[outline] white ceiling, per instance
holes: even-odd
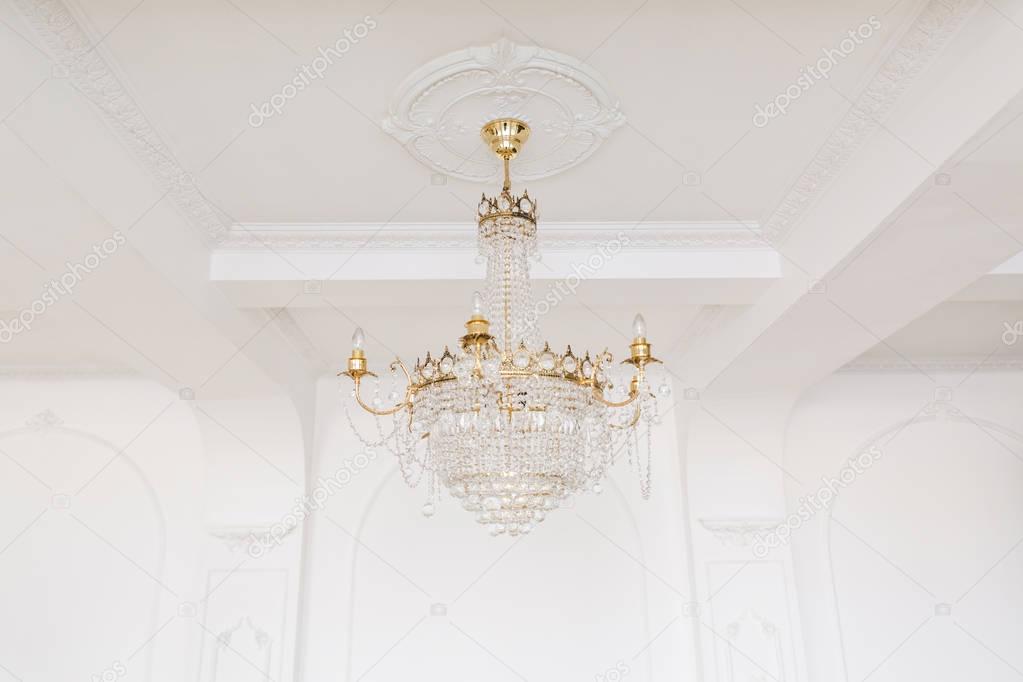
[[[1007,358],[1023,359],[1023,337],[1014,342],[1015,335],[1007,332],[1006,324],[1015,332],[1017,322],[1023,321],[1023,301],[1000,302],[996,301],[976,302],[961,302],[951,301],[939,305],[886,339],[861,357],[865,361],[885,360],[895,362],[902,360],[960,359],[964,360],[990,358],[994,361]]]
[[[769,212],[831,129],[917,3],[880,0],[859,3],[767,2],[747,10],[732,2],[635,2],[519,3],[513,8],[475,1],[330,3],[208,2],[148,0],[144,3],[83,0],[80,7],[99,35],[109,33],[103,43],[132,93],[184,167],[197,177],[207,197],[235,220],[243,222],[305,222],[468,221],[481,187],[455,180],[442,187],[430,185],[430,173],[378,127],[401,80],[429,59],[472,45],[487,45],[502,37],[567,53],[596,68],[619,99],[627,121],[585,165],[535,186],[548,221],[758,219]],[[830,79],[815,86],[784,115],[764,128],[750,127],[754,106],[779,94],[798,77],[800,69],[874,14],[882,28],[836,66]],[[289,102],[283,113],[256,129],[247,125],[252,105],[264,103],[318,53],[369,14],[378,25],[320,79]],[[667,196],[690,170],[700,174],[710,199],[688,185]]]
[[[839,138],[851,104],[906,45],[929,10],[925,0],[831,3],[660,2],[526,3],[511,9],[484,1],[311,3],[74,0],[68,9],[142,116],[137,131],[150,125],[224,224],[260,224],[287,232],[303,224],[433,231],[437,224],[471,235],[472,211],[483,185],[448,178],[442,183],[381,127],[396,88],[412,71],[440,55],[504,38],[568,54],[600,73],[627,119],[587,161],[560,174],[528,183],[552,232],[624,224],[656,234],[544,321],[554,344],[590,342],[592,351],[624,343],[633,311],[645,312],[659,347],[682,359],[680,373],[707,366],[710,377],[740,357],[764,366],[757,343],[771,356],[797,339],[819,343],[836,326],[825,317],[795,314],[811,280],[835,274],[843,258],[858,262],[833,290],[870,291],[852,310],[868,333],[835,356],[837,362],[886,354],[985,355],[1022,298],[1020,269],[981,277],[1023,247],[1023,204],[1016,188],[1023,179],[1023,109],[1011,70],[987,68],[1010,60],[1018,11],[981,5],[933,56],[922,51],[883,127],[869,141],[848,145],[826,176],[806,177]],[[69,299],[57,302],[36,332],[2,348],[4,366],[139,367],[172,384],[200,384],[214,374],[276,376],[279,355],[299,349],[317,366],[337,363],[357,322],[385,349],[411,357],[456,339],[478,267],[465,247],[423,242],[421,250],[345,247],[311,242],[244,251],[209,249],[204,232],[159,181],[159,162],[131,147],[104,110],[54,60],[54,46],[14,3],[0,4],[0,225],[0,310],[7,321],[40,295],[47,282],[117,229],[131,242]],[[882,27],[780,116],[761,128],[751,124],[754,107],[784,91],[807,65],[873,15]],[[261,128],[248,125],[252,105],[264,102],[318,53],[368,15],[378,27]],[[914,305],[885,312],[886,298],[861,265],[885,267],[884,281],[922,283],[942,268],[918,236],[929,231],[952,244],[961,239],[964,266],[951,270],[944,288],[921,284]],[[761,240],[759,226],[791,208],[792,197],[811,196],[798,231],[780,250]],[[892,217],[919,198],[919,187],[930,188],[910,233],[865,216],[867,208]],[[588,245],[584,242],[548,255],[544,277],[557,278]],[[937,186],[927,165],[950,158],[951,185]],[[307,282],[352,261],[318,293],[306,293]],[[696,225],[722,232],[705,245],[689,239]],[[978,210],[956,213],[956,191]],[[871,183],[896,171],[900,179],[877,189]],[[287,315],[270,321],[266,312],[287,305]],[[963,299],[936,306],[962,290]]]

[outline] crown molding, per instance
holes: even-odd
[[[848,112],[835,128],[764,224],[765,237],[773,244],[778,245],[785,242],[808,209],[845,166],[850,157],[880,126],[880,119],[890,111],[902,94],[914,80],[938,55],[961,24],[982,4],[981,0],[931,0],[926,5],[883,62],[878,71],[855,100]]]
[[[491,153],[480,154],[479,129],[485,122],[499,118],[520,118],[545,134],[531,141],[515,164],[515,177],[523,181],[548,177],[578,165],[595,152],[606,138],[626,120],[603,78],[589,66],[569,55],[532,45],[519,45],[503,37],[492,45],[470,47],[446,54],[417,69],[400,84],[392,99],[389,114],[382,122],[384,130],[396,138],[414,157],[437,172],[467,181],[494,182],[500,178],[501,166]]]
[[[14,0],[14,5],[39,37],[55,62],[55,73],[68,79],[75,88],[95,105],[110,128],[149,172],[160,189],[207,243],[216,243],[227,234],[227,224],[194,184],[194,178],[176,159],[139,106],[112,65],[104,56],[104,50],[81,24],[73,11],[61,0]]]
[[[233,225],[217,248],[222,251],[264,249],[297,250],[398,249],[475,249],[477,245],[477,226],[473,223],[393,223],[301,223],[285,224],[251,223]],[[591,248],[597,244],[618,240],[626,249],[665,248],[773,250],[754,224],[736,222],[614,222],[592,223],[561,222],[544,224],[537,235],[541,248],[549,251]]]

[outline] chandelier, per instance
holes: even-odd
[[[386,447],[397,457],[405,482],[414,487],[425,477],[429,495],[422,513],[433,515],[441,486],[494,535],[526,533],[573,495],[589,491],[600,493],[607,470],[624,455],[639,476],[642,497],[650,494],[650,429],[659,419],[655,397],[650,388],[647,365],[654,362],[642,315],[635,316],[629,356],[617,367],[610,352],[577,354],[570,345],[563,354],[555,352],[540,338],[530,287],[529,260],[537,255],[537,207],[528,193],[511,194],[509,165],[529,136],[529,126],[517,119],[497,119],[482,127],[483,140],[503,160],[504,184],[499,196],[481,199],[477,213],[479,253],[487,262],[484,294],[474,293],[471,316],[454,352],[446,348],[437,358],[428,353],[411,370],[398,358],[389,367],[399,386],[384,403],[377,380],[373,398],[363,398],[364,378],[377,376],[368,370],[363,330],[356,329],[345,375],[355,383],[351,394],[360,407],[375,416],[392,418],[388,428],[378,419],[376,440],[363,437],[348,415],[350,425],[366,447]]]

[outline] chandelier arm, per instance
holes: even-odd
[[[361,397],[361,376],[354,379],[355,385],[355,398],[360,407],[366,411],[377,416],[389,416],[409,407],[411,403],[409,399],[412,392],[411,382],[406,389],[405,399],[400,403],[391,408],[383,410],[378,410],[365,403]]]
[[[407,385],[407,394],[413,383],[410,373],[400,358],[396,358],[389,366],[392,372],[397,368],[400,368],[406,377]]]
[[[630,390],[629,396],[626,400],[617,402],[607,400],[595,390],[592,396],[601,403],[609,407],[624,407],[634,402],[639,397],[640,392],[634,388]]]
[[[411,399],[416,390],[411,374],[400,358],[396,358],[390,365],[392,372],[396,367],[401,369],[406,378],[407,383],[405,399],[403,405],[408,408],[407,429],[411,434],[413,425],[414,411]],[[392,414],[398,411],[396,409]]]

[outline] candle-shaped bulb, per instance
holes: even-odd
[[[646,334],[646,324],[642,314],[637,314],[634,319],[633,324],[633,329],[634,337],[639,338],[645,338]]]
[[[473,292],[472,303],[472,315],[482,317],[483,315],[483,304],[484,306],[483,298],[479,291]]]
[[[352,336],[352,343],[353,349],[359,350],[363,350],[365,338],[364,333],[361,327],[357,327],[354,332]]]

